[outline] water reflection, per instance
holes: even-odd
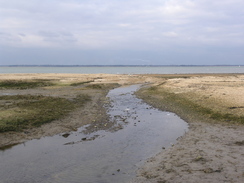
[[[145,160],[159,152],[164,147],[168,147],[172,143],[187,130],[187,124],[177,116],[172,113],[164,112],[155,109],[136,98],[133,94],[139,87],[139,84],[127,87],[111,90],[108,96],[112,102],[108,107],[108,112],[111,117],[111,121],[103,124],[119,127],[112,133],[108,130],[101,130],[90,133],[84,133],[90,126],[81,127],[78,131],[66,134],[62,134],[51,137],[45,137],[38,140],[32,140],[25,143],[13,147],[0,153],[0,177],[2,182],[17,182],[21,183],[32,182],[69,182],[100,183],[125,182],[133,178],[138,167],[142,165]]]

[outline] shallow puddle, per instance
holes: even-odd
[[[64,183],[71,182],[94,183],[123,183],[128,181],[136,176],[136,170],[149,158],[161,151],[163,147],[167,147],[176,142],[176,139],[187,131],[188,127],[187,123],[180,119],[179,117],[172,113],[160,111],[144,103],[139,99],[134,96],[134,92],[141,86],[139,85],[127,86],[129,87],[118,88],[110,91],[108,95],[112,102],[107,108],[112,121],[120,129],[112,132],[108,130],[107,131],[101,130],[90,134],[84,133],[86,127],[80,128],[77,132],[73,132],[69,134],[62,134],[51,137],[45,137],[38,140],[32,140],[0,152],[0,182],[16,182],[20,183],[33,182],[48,182],[53,183],[57,182]]]

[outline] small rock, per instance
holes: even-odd
[[[201,156],[197,156],[199,157],[195,158],[195,161],[204,161],[205,159]]]
[[[74,142],[69,142],[67,143],[63,144],[65,145],[71,145],[76,143]]]
[[[87,138],[83,138],[80,140],[84,141],[88,139]]]
[[[65,139],[66,138],[71,134],[68,133],[66,133],[62,135]]]
[[[215,171],[211,168],[207,168],[203,170],[205,174],[206,173],[213,173]]]
[[[242,146],[244,145],[244,141],[237,141],[236,140],[235,145]]]

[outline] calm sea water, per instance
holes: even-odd
[[[151,66],[145,67],[146,66],[124,67],[106,67],[108,66],[101,67],[97,67],[93,66],[95,67],[0,67],[0,73],[4,74],[7,73],[68,73],[91,74],[96,74],[100,73],[113,74],[177,74],[210,73],[244,73],[244,66],[193,66],[189,67],[183,66],[184,67],[178,66],[159,66],[155,67]]]

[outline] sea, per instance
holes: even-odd
[[[0,74],[24,73],[62,73],[85,74],[121,74],[186,74],[217,73],[244,73],[244,66],[0,66]]]

